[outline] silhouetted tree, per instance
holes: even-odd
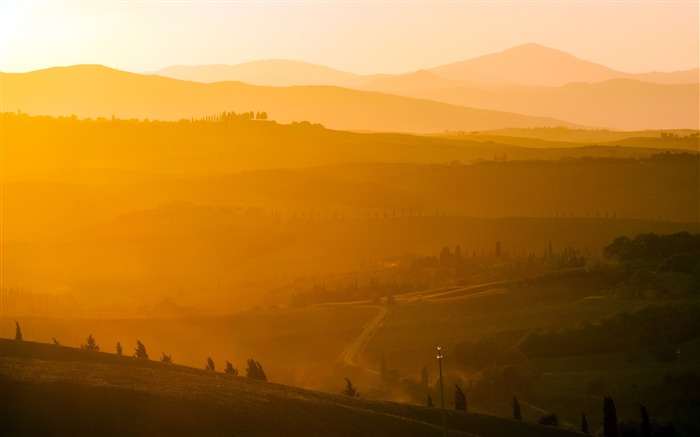
[[[100,349],[91,333],[87,339],[85,344],[82,344],[81,347],[82,350],[91,351],[97,352]]]
[[[355,397],[358,396],[356,389],[348,378],[344,378],[346,382],[346,387],[343,391],[342,393],[347,396],[351,397]]]
[[[16,328],[15,336],[15,340],[22,341],[23,339],[23,338],[20,325],[19,325],[18,321],[15,320]]]
[[[466,396],[460,387],[456,384],[455,385],[455,410],[460,411],[467,411],[467,403]]]
[[[260,363],[252,359],[248,359],[247,362],[246,375],[248,378],[260,380],[267,381],[266,375]]]
[[[582,416],[581,421],[581,432],[585,434],[588,434],[588,426],[587,419],[585,413],[582,413],[581,416]]]
[[[434,407],[434,404],[431,396],[429,395],[427,395],[427,406],[430,407]]]
[[[122,354],[123,356],[123,350],[122,346],[120,342],[117,342],[116,345],[116,354],[121,356]]]
[[[230,374],[234,376],[238,376],[238,370],[233,367],[231,362],[227,361],[226,362],[225,374]]]
[[[139,340],[137,340],[137,347],[135,350],[134,357],[140,358],[143,359],[149,359],[149,357],[146,351],[146,349],[142,342]]]
[[[617,421],[616,410],[613,399],[609,395],[605,395],[604,399],[603,412],[604,416],[603,421],[603,433],[604,437],[618,437]]]
[[[163,351],[161,356],[160,361],[167,364],[171,364],[173,363],[171,355],[166,355]]]
[[[211,357],[207,357],[205,368],[205,370],[211,371],[215,371],[215,364],[212,358]]]
[[[55,337],[52,337],[53,344],[57,346],[61,344],[60,343]]]
[[[538,421],[539,424],[556,427],[558,426],[558,419],[557,415],[553,412],[548,414],[541,416],[539,420]]]
[[[640,405],[640,413],[642,421],[640,432],[640,437],[651,437],[651,427],[647,410],[645,406]]]
[[[513,401],[512,405],[513,411],[513,418],[516,420],[522,420],[521,409],[521,408],[516,396],[513,396]]]

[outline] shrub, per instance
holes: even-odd
[[[558,419],[557,415],[553,412],[552,413],[546,414],[544,415],[539,418],[538,423],[543,425],[557,427],[558,425]]]

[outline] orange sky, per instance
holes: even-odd
[[[627,72],[668,71],[697,67],[699,63],[699,2],[599,1],[555,2],[551,1],[431,2],[295,2],[285,1],[263,2],[31,2],[0,1],[0,70],[5,71],[26,71],[60,65],[95,63],[136,72],[152,71],[172,65],[233,64],[255,60],[279,58],[313,62],[356,73],[401,73],[466,59],[530,42],[566,51],[578,57]]]

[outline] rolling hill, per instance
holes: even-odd
[[[620,72],[601,65],[579,59],[569,53],[532,43],[528,43],[499,52],[432,68],[428,71],[444,78],[455,80],[495,84],[512,84],[536,86],[559,86],[576,82],[593,83],[622,78],[656,81],[663,83],[698,83],[698,69],[671,73],[654,73],[632,74]]]
[[[686,84],[699,82],[699,68],[672,72],[625,73],[579,59],[567,53],[536,44],[529,43],[503,51],[449,64],[396,75],[386,74],[360,75],[337,70],[329,67],[291,60],[264,60],[232,65],[216,65],[172,66],[150,73],[172,78],[206,83],[226,81],[239,81],[255,85],[276,86],[311,85],[323,85],[387,91],[382,85],[382,81],[412,81],[417,76],[424,76],[423,83],[430,89],[435,88],[436,80],[443,83],[439,88],[445,88],[444,83],[457,82],[465,84],[494,84],[558,86],[574,82],[592,83],[623,78],[661,84]],[[424,79],[428,75],[433,75],[433,83]]]
[[[0,366],[2,408],[0,426],[3,435],[177,435],[320,435],[390,435],[394,436],[443,435],[439,409],[333,395],[218,373],[97,352],[89,352],[57,346],[2,339]],[[577,434],[564,430],[478,414],[447,411],[447,421],[451,435],[478,436],[566,436]]]
[[[568,120],[586,126],[597,126],[625,130],[666,129],[685,128],[696,129],[700,127],[700,104],[698,100],[700,85],[697,81],[688,83],[666,84],[646,82],[638,79],[616,78],[593,83],[570,83],[558,86],[528,86],[508,84],[481,84],[445,79],[430,72],[422,71],[405,75],[379,79],[365,85],[364,89],[470,107],[551,117]]]
[[[282,87],[300,85],[322,85],[356,88],[383,75],[364,76],[345,72],[328,67],[304,62],[285,60],[262,60],[233,65],[217,65],[173,66],[149,73],[170,78],[206,83],[230,81],[239,81],[254,85]]]
[[[337,129],[417,132],[428,133],[449,130],[483,130],[512,127],[574,126],[566,121],[470,108],[385,94],[323,86],[306,86],[279,88],[254,86],[236,82],[205,84],[124,72],[94,65],[83,65],[63,68],[54,68],[26,73],[3,73],[3,108],[16,108],[28,114],[41,115],[92,117],[107,117],[170,120],[208,116],[227,111],[243,112],[252,111],[266,111],[272,119],[285,123],[296,121],[309,121]]]

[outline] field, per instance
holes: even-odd
[[[636,422],[638,404],[647,405],[656,424],[671,421],[680,432],[690,433],[697,425],[689,417],[688,406],[680,403],[694,386],[692,374],[700,363],[700,347],[697,339],[672,345],[683,352],[680,360],[655,359],[653,349],[632,349],[606,354],[545,358],[527,358],[513,348],[529,333],[571,328],[653,305],[698,305],[697,292],[680,287],[661,297],[630,297],[604,277],[581,269],[519,281],[509,281],[473,286],[454,286],[399,295],[394,306],[364,302],[319,305],[306,309],[265,308],[228,316],[206,316],[183,319],[80,320],[21,318],[25,339],[48,341],[53,335],[69,347],[84,343],[87,333],[93,334],[110,360],[115,341],[121,341],[128,356],[137,338],[143,341],[155,361],[161,351],[172,355],[175,363],[202,369],[206,358],[211,355],[220,371],[227,359],[242,371],[246,357],[261,361],[271,382],[292,386],[338,394],[344,389],[344,378],[351,378],[363,399],[394,400],[412,412],[410,405],[424,405],[427,394],[439,400],[436,346],[444,347],[443,369],[447,390],[446,405],[453,409],[452,388],[455,383],[466,390],[470,411],[503,417],[511,417],[510,397],[517,394],[522,406],[524,421],[534,423],[546,412],[556,412],[562,428],[576,430],[583,411],[595,430],[602,419],[601,406],[603,394],[614,395],[620,417]],[[663,382],[669,380],[691,378],[682,389]],[[392,373],[391,381],[381,379],[382,359]],[[428,369],[427,386],[419,385],[423,365]],[[2,332],[11,332],[13,320],[4,318]],[[468,357],[464,351],[479,351],[494,356]],[[343,360],[345,350],[357,344],[348,362]],[[486,346],[466,348],[465,344],[485,342]]]
[[[437,436],[442,434],[440,409],[333,395],[239,377],[131,358],[53,346],[2,339],[0,366],[2,408],[0,426],[3,435],[121,435],[128,434],[151,435],[356,435]],[[525,436],[558,436],[575,435],[563,430],[489,416],[448,411],[449,435],[484,436],[520,435]]]
[[[85,427],[78,434],[92,434],[104,412],[93,410],[91,399],[133,416],[133,404],[157,417],[138,416],[124,425],[105,419],[117,435],[148,427],[146,433],[191,433],[193,423],[206,421],[205,434],[273,435],[293,419],[292,409],[307,411],[293,426],[312,435],[372,434],[372,428],[392,435],[439,434],[439,416],[424,407],[428,395],[439,400],[436,346],[442,346],[447,409],[454,409],[454,384],[464,389],[472,415],[450,414],[450,423],[466,435],[541,435],[546,431],[534,425],[546,413],[556,412],[560,429],[579,430],[580,414],[585,411],[595,432],[601,420],[601,396],[611,394],[618,401],[621,415],[636,424],[636,404],[647,405],[657,428],[670,421],[680,433],[692,435],[699,427],[688,411],[697,365],[698,339],[663,345],[683,350],[682,362],[657,359],[660,345],[576,357],[525,356],[521,342],[544,331],[578,328],[650,305],[697,304],[697,278],[687,258],[647,261],[632,265],[640,273],[626,272],[604,249],[620,236],[699,233],[700,200],[697,138],[692,131],[638,132],[624,134],[563,128],[504,130],[440,135],[341,132],[308,123],[185,121],[177,123],[70,119],[3,114],[2,337],[9,338],[17,321],[22,326],[25,340],[79,347],[92,334],[104,353],[98,363],[75,363],[75,357],[34,356],[28,368],[22,368],[3,340],[3,382],[12,403],[22,402],[7,425],[31,429],[20,411],[34,399],[66,404],[66,415],[85,410]],[[244,393],[258,392],[245,378],[228,379],[221,372],[227,360],[242,372],[248,358],[261,362],[273,387],[239,413],[230,413]],[[172,356],[175,366],[132,366],[135,361],[111,362],[118,341],[129,356],[137,340],[144,342],[153,362],[163,354]],[[512,396],[518,396],[526,428],[510,428]],[[361,408],[339,395],[350,377],[361,395]],[[262,407],[278,401],[284,411],[275,423],[258,413]],[[69,429],[75,423],[46,412],[45,418]],[[214,375],[201,370],[210,357],[218,370]],[[218,417],[234,417],[242,432]],[[315,417],[346,417],[347,421],[313,420]],[[133,388],[151,378],[146,391]],[[96,375],[79,382],[76,374]]]

